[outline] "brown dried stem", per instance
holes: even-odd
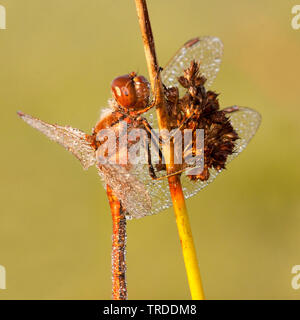
[[[146,1],[144,0],[135,0],[136,4],[137,12],[143,40],[146,59],[149,75],[151,86],[153,91],[155,90],[156,105],[157,109],[159,126],[162,130],[163,128],[168,129],[168,116],[165,101],[164,93],[159,72],[159,65],[157,59],[155,48],[154,40],[147,8]]]

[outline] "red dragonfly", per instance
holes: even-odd
[[[101,164],[97,162],[96,154],[98,146],[95,137],[102,128],[117,127],[121,120],[127,122],[130,128],[143,128],[150,134],[151,129],[155,124],[154,106],[156,101],[150,103],[150,88],[147,79],[134,73],[116,78],[112,83],[112,89],[113,99],[109,99],[109,109],[104,111],[100,119],[97,123],[91,136],[70,126],[63,126],[48,123],[21,112],[17,113],[24,121],[44,134],[52,140],[60,144],[73,154],[81,163],[85,170],[95,164],[104,183],[109,186],[120,201],[127,214],[127,218],[139,218],[156,213],[171,206],[172,202],[168,190],[168,179],[155,180],[149,173],[150,164],[125,166],[114,164]],[[166,87],[177,87],[180,95],[185,89],[178,82],[178,77],[182,75],[183,71],[188,68],[192,59],[200,64],[200,74],[206,78],[205,88],[211,86],[219,70],[223,51],[223,44],[217,37],[205,37],[192,39],[180,48],[161,73],[162,84]],[[234,106],[225,109],[229,120],[239,138],[235,143],[235,150],[226,160],[226,164],[235,158],[248,144],[256,132],[260,124],[261,118],[258,112],[249,108]],[[193,181],[183,172],[181,179],[185,198],[189,198],[212,182],[222,170],[210,168],[209,173],[209,178],[203,181],[199,180]]]

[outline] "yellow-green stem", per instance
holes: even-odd
[[[181,245],[183,254],[186,271],[191,294],[192,300],[204,300],[205,298],[201,279],[199,267],[190,224],[187,210],[184,197],[182,190],[181,183],[179,177],[175,176],[169,178],[169,183],[170,191],[173,203],[174,211]]]

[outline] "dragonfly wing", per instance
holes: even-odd
[[[228,157],[226,164],[228,164],[244,150],[251,140],[255,134],[259,127],[261,122],[261,118],[260,114],[256,111],[252,109],[244,107],[239,107],[235,106],[233,107],[227,108],[230,121],[235,130],[238,134],[240,138],[235,142],[235,150],[233,154]],[[210,169],[210,176],[208,180],[204,181],[191,181],[186,174],[182,174],[182,179],[183,192],[186,199],[194,195],[202,189],[204,188],[216,178],[218,174],[222,172],[223,170]]]
[[[150,215],[159,213],[159,212],[172,206],[172,202],[169,190],[168,179],[154,180],[150,177],[148,169],[148,165],[139,164],[132,167],[131,174],[135,176],[138,181],[144,186],[145,191],[151,200],[151,204],[149,212]]]
[[[205,87],[207,88],[211,86],[220,68],[221,60],[223,53],[223,44],[219,38],[210,36],[205,36],[192,39],[185,43],[176,53],[171,59],[161,73],[161,78],[164,85],[168,87],[178,87],[180,96],[184,95],[187,90],[180,85],[178,81],[178,77],[183,76],[183,71],[189,67],[192,60],[194,60],[200,64],[200,72],[207,80]],[[153,108],[144,115],[153,127],[158,127],[157,119],[155,113],[155,108]]]
[[[140,218],[151,214],[152,199],[145,188],[145,186],[142,182],[138,180],[136,176],[131,173],[123,167],[119,165],[106,163],[108,164],[102,165],[97,165],[98,172],[104,183],[109,185],[118,199],[119,199],[127,214],[127,218]]]
[[[86,169],[95,164],[95,151],[85,139],[86,135],[85,133],[78,129],[73,128],[69,126],[62,126],[54,124],[50,124],[39,119],[23,113],[18,111],[18,115],[28,124],[39,131],[46,135],[49,139],[58,143],[73,154],[81,163],[84,169]]]
[[[234,153],[229,157],[229,161],[233,160],[236,156],[244,150],[253,137],[257,131],[260,125],[261,121],[261,115],[256,111],[250,108],[234,106],[234,107],[227,108],[224,110],[231,110],[227,114],[229,115],[230,121],[232,125],[237,132],[240,138],[236,143],[235,149],[235,153]]]
[[[249,108],[236,107],[227,108],[228,112],[227,113],[233,126],[237,132],[240,138],[236,142],[235,151],[232,155],[228,157],[226,164],[230,162],[242,152],[246,147],[255,134],[261,122],[261,117],[259,113]],[[151,203],[150,214],[155,214],[173,205],[172,203],[169,191],[168,179],[154,180],[149,176],[147,166],[140,165],[132,167],[131,171],[144,186],[144,187],[151,199]],[[206,181],[191,181],[185,172],[181,176],[183,192],[186,199],[191,197],[196,194],[214,180],[222,170],[218,171],[214,169],[210,169],[210,178]]]
[[[200,72],[207,80],[205,87],[208,88],[213,82],[219,70],[223,53],[223,44],[219,38],[210,36],[205,36],[207,37],[195,38],[190,40],[181,47],[163,70],[161,75],[162,81],[167,87],[171,87],[178,86],[180,94],[184,93],[187,90],[178,84],[178,77],[183,75],[183,71],[189,67],[192,60],[194,60],[200,64]]]

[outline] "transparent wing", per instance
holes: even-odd
[[[252,109],[244,107],[239,107],[235,106],[235,107],[228,108],[229,112],[228,114],[231,123],[241,139],[236,140],[235,151],[233,154],[229,156],[227,160],[226,165],[239,155],[246,147],[249,143],[255,134],[259,127],[261,122],[261,118],[260,114],[256,111]],[[194,182],[189,179],[184,173],[182,176],[182,180],[183,192],[186,199],[194,195],[202,189],[204,188],[216,178],[218,174],[222,172],[223,170],[218,171],[214,169],[210,169],[210,178],[206,181],[200,181]]]
[[[84,169],[86,169],[95,164],[95,151],[85,139],[86,134],[80,130],[73,128],[69,126],[61,126],[54,124],[50,124],[41,120],[28,115],[18,111],[18,115],[28,124],[41,132],[46,135],[49,139],[58,143],[73,154],[81,163]]]
[[[97,166],[99,174],[104,182],[110,185],[110,186],[116,195],[121,201],[123,206],[128,214],[128,218],[139,218],[151,214],[151,199],[146,190],[143,184],[139,181],[124,168],[118,165],[108,164],[104,166]],[[78,129],[67,126],[61,126],[47,123],[41,120],[18,111],[18,115],[27,123],[47,136],[51,140],[57,142],[73,154],[81,162],[82,166],[86,169],[96,163],[96,155],[94,150],[86,140],[85,137],[85,133]]]
[[[233,126],[241,138],[236,141],[235,151],[227,160],[227,164],[230,162],[244,150],[256,132],[261,122],[261,117],[259,113],[254,110],[247,108],[236,107],[227,108],[228,115]],[[136,166],[131,169],[131,174],[144,185],[144,188],[151,199],[151,204],[150,213],[153,214],[157,213],[171,206],[172,202],[170,197],[167,179],[157,180],[152,180],[148,173],[148,168],[145,166],[139,165],[141,166]],[[218,171],[210,168],[210,178],[206,181],[191,181],[184,172],[181,176],[182,185],[185,198],[188,198],[194,195],[213,181],[222,170]]]
[[[220,68],[221,60],[223,53],[223,44],[219,38],[210,36],[206,36],[204,37],[197,37],[186,42],[176,53],[167,64],[161,73],[161,79],[165,86],[170,87],[178,87],[180,96],[186,93],[186,89],[179,85],[177,78],[183,75],[183,71],[189,67],[192,60],[194,60],[200,64],[200,73],[205,76],[207,80],[205,87],[207,88],[211,86]],[[153,108],[144,115],[152,126],[156,128],[158,127],[157,121],[155,113],[155,108]]]
[[[151,214],[152,200],[143,183],[136,178],[136,177],[123,167],[119,165],[106,163],[108,164],[102,165],[97,165],[98,172],[104,183],[109,185],[117,197],[121,202],[127,214],[127,219],[136,218],[140,218]]]
[[[200,73],[205,76],[207,80],[205,87],[208,88],[213,82],[219,70],[223,51],[223,45],[220,39],[216,37],[206,36],[207,37],[195,38],[190,40],[184,44],[166,66],[161,75],[162,81],[167,87],[174,86],[179,87],[180,94],[184,93],[186,90],[178,84],[177,78],[183,75],[183,71],[189,67],[191,61],[194,60],[200,63]]]
[[[120,200],[125,209],[128,213],[128,218],[139,218],[157,213],[171,206],[172,202],[170,196],[168,186],[168,180],[164,179],[156,181],[151,179],[149,174],[147,165],[135,165],[127,169],[118,165],[105,164],[98,167],[99,173],[105,183],[109,184],[112,189]],[[95,152],[85,140],[85,135],[82,131],[69,127],[65,127],[49,124],[25,114],[19,112],[19,116],[30,125],[43,133],[52,140],[57,142],[63,146],[77,157],[85,168],[95,164]],[[240,138],[236,143],[235,153],[228,157],[227,163],[234,159],[239,153],[243,151],[254,135],[260,124],[261,118],[258,112],[248,108],[235,107],[228,108],[228,115],[233,126],[238,133]],[[206,181],[191,181],[183,172],[182,179],[183,191],[186,199],[192,196],[212,182],[221,171],[210,170],[210,178]]]

